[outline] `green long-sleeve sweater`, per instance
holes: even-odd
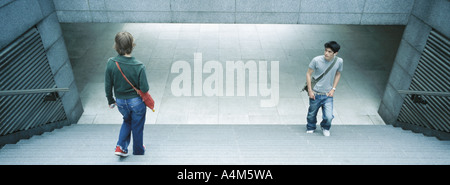
[[[137,93],[127,81],[126,81],[117,67],[115,61],[119,63],[120,67],[125,75],[132,84],[143,92],[148,92],[149,88],[145,71],[145,65],[141,62],[137,60],[133,57],[127,57],[120,55],[109,59],[106,66],[105,79],[105,91],[108,102],[108,105],[115,103],[115,99],[113,97],[112,90],[114,87],[114,97],[121,99],[128,99],[138,97],[140,96]]]

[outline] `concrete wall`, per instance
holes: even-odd
[[[4,48],[6,46],[32,27],[36,26],[40,33],[46,53],[57,87],[70,87],[70,92],[61,93],[62,102],[67,116],[68,116],[70,123],[76,123],[80,117],[83,111],[79,94],[75,83],[73,74],[67,51],[58,19],[52,0],[2,0],[0,3],[0,26],[0,34],[0,48]]]
[[[345,24],[378,25],[404,25],[408,22],[408,18],[414,5],[414,0],[53,0],[57,13],[60,22],[135,22],[151,22],[182,23],[269,23],[292,24]]]
[[[446,36],[448,38],[450,38],[450,24],[447,23],[450,19],[450,0],[416,0],[404,32],[391,72],[381,104],[378,112],[385,122],[391,124],[396,124],[396,120],[400,112],[405,95],[400,95],[396,90],[408,90],[419,61],[421,54],[424,49],[428,36],[431,30],[434,29]]]

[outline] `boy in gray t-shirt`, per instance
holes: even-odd
[[[324,136],[329,136],[330,134],[329,130],[331,126],[331,122],[334,117],[333,114],[333,96],[337,85],[340,79],[341,73],[343,69],[343,62],[342,58],[337,57],[338,52],[341,46],[335,41],[331,41],[324,44],[325,48],[324,55],[318,56],[313,59],[309,65],[309,67],[306,76],[308,88],[308,93],[310,106],[309,106],[307,118],[307,133],[313,133],[316,128],[317,119],[317,115],[319,108],[322,108],[323,118],[322,122],[320,123]],[[326,75],[323,76],[321,80],[317,82],[313,89],[311,87],[311,76],[318,78],[321,74],[325,72],[329,66],[334,62],[335,56],[337,60],[335,64]]]

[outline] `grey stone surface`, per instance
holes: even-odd
[[[70,85],[64,87],[67,87],[71,90],[68,92],[64,92],[64,94],[61,98],[62,103],[64,107],[64,110],[67,116],[71,123],[75,123],[80,119],[81,115],[83,112],[83,107],[80,107],[81,105],[80,95],[79,95],[77,86],[76,85],[74,80]]]
[[[44,47],[47,51],[59,38],[62,38],[62,33],[58,19],[56,13],[53,13],[40,22],[37,26],[38,29],[41,36]]]
[[[392,125],[396,123],[398,115],[393,115],[393,114],[389,108],[385,106],[383,101],[382,101],[378,110],[378,113],[382,119],[386,124],[388,124]]]
[[[301,7],[300,12],[303,13],[352,13],[350,14],[358,13],[362,13],[364,8],[365,2],[364,0],[302,0],[301,3]]]
[[[393,116],[397,117],[400,111],[404,100],[403,99],[404,95],[402,96],[396,91],[402,89],[397,89],[393,88],[391,84],[389,82],[388,85],[386,87],[384,94],[382,98],[382,103],[386,106],[383,108],[385,108],[389,111],[390,111]],[[409,82],[410,84],[410,79]]]
[[[450,8],[450,3],[446,0],[416,0],[415,3],[414,7],[412,11],[412,14],[448,37],[450,37],[450,24],[448,24],[448,20],[450,20],[450,15],[448,12]]]
[[[57,15],[60,23],[61,22],[92,22],[92,18],[90,12],[88,11],[62,11],[57,9]]]
[[[105,0],[90,0],[88,1],[89,5],[89,9],[92,10],[106,10],[106,7]]]
[[[361,14],[344,14],[324,13],[300,13],[298,23],[301,24],[360,24],[361,20]]]
[[[170,2],[170,4],[171,10],[177,12],[188,12],[192,11],[196,12],[200,11],[213,12],[234,12],[235,10],[235,0],[174,0]]]
[[[195,23],[199,22],[208,23],[214,23],[218,22],[227,23],[234,23],[235,21],[235,15],[231,13],[217,12],[204,12],[200,11],[196,12],[195,11],[192,11],[188,12],[172,12],[172,14],[171,21],[175,23]]]
[[[111,22],[110,21],[110,19],[109,12],[105,11],[91,11],[92,22],[101,23]]]
[[[394,88],[398,90],[408,90],[412,79],[412,75],[410,76],[407,71],[397,63],[394,63],[388,80],[392,86]]]
[[[75,105],[71,110],[69,114],[68,115],[68,119],[69,119],[71,123],[75,123],[78,122],[82,115],[84,111],[84,109],[82,105],[82,103],[80,99],[79,98]]]
[[[406,0],[395,1],[395,0],[372,1],[360,0],[228,0],[224,1],[214,0],[174,0],[170,1],[162,0],[153,0],[149,1],[141,0],[133,0],[124,2],[124,0],[102,0],[98,1],[88,0],[78,1],[54,0],[55,5],[60,22],[150,22],[211,23],[262,23],[269,24],[273,23],[282,24],[360,24],[367,25],[374,24],[405,25],[414,5],[414,1]],[[297,14],[299,18],[298,21],[292,21],[294,16],[290,14]],[[430,14],[422,12],[417,13],[420,14]],[[162,17],[157,15],[162,13]],[[116,14],[120,16],[110,15]]]
[[[67,60],[64,64],[58,71],[54,76],[55,82],[58,88],[59,87],[69,87],[74,81],[74,79],[71,65],[69,61]]]
[[[402,40],[399,47],[395,61],[406,71],[407,71],[408,75],[412,77],[413,76],[419,62],[421,55],[421,53],[419,52],[409,44],[409,42]]]
[[[65,45],[63,37],[59,37],[59,38],[52,46],[52,47],[47,50],[46,54],[53,74],[56,74],[57,72],[61,67],[62,66],[69,61],[66,45]]]
[[[38,0],[43,16],[46,17],[55,12],[55,7],[53,1],[54,0]]]
[[[43,164],[78,165],[82,164],[101,165],[109,164],[116,165],[127,164],[140,165],[163,164],[167,165],[200,164],[210,164],[223,165],[236,164],[265,165],[280,164],[284,165],[321,164],[344,165],[349,164],[353,165],[380,164],[394,165],[407,164],[436,164],[443,165],[450,164],[450,158],[448,154],[450,147],[450,141],[440,141],[435,138],[425,136],[389,126],[333,126],[330,137],[324,137],[320,131],[313,134],[306,134],[303,125],[146,125],[144,131],[144,143],[147,149],[145,155],[139,156],[132,155],[132,142],[129,148],[130,157],[121,158],[114,155],[114,149],[118,135],[120,125],[71,125],[27,139],[22,140],[15,144],[9,144],[0,149],[0,164],[4,165],[19,164]],[[72,146],[84,146],[81,153],[79,147]]]
[[[399,13],[410,14],[414,5],[414,1],[410,0],[367,0],[365,1],[364,12],[367,13],[385,13],[389,14],[394,13]]]
[[[15,0],[4,0],[0,2],[0,8],[14,1]]]
[[[56,10],[89,10],[89,4],[88,0],[53,0]]]
[[[380,14],[364,13],[362,16],[361,20],[361,24],[366,25],[403,25],[407,24],[410,14]]]
[[[168,22],[171,20],[171,16],[170,12],[147,12],[141,11],[143,12],[127,11],[109,11],[111,12],[107,12],[108,18],[108,23],[110,19],[111,20],[114,20],[120,22],[157,22]]]
[[[422,52],[426,44],[426,40],[428,39],[428,36],[432,28],[419,19],[418,19],[414,16],[410,16],[410,19],[406,27],[404,32],[403,39],[406,41],[417,50],[417,51]]]
[[[170,11],[171,5],[170,6],[171,1],[163,0],[129,0],[125,1],[121,0],[104,0],[105,4],[106,10],[113,11],[146,11],[150,12],[154,11],[158,12],[159,11]]]
[[[30,28],[39,22],[43,17],[39,3],[36,1],[17,0],[12,2],[0,8],[0,17],[2,17],[0,20],[0,24],[6,26],[1,26],[0,30],[3,34],[0,35],[0,48],[2,48],[15,39]]]
[[[252,12],[269,13],[267,12],[281,13],[298,12],[299,10],[300,5],[300,1],[298,0],[236,0],[236,12]]]
[[[297,24],[298,17],[298,13],[236,13],[236,23],[255,23],[284,24]]]

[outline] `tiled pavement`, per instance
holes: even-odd
[[[248,24],[198,24],[92,23],[74,24],[62,23],[62,29],[84,110],[78,124],[121,124],[121,116],[117,110],[109,110],[104,91],[104,74],[106,59],[118,55],[112,48],[115,34],[120,31],[129,31],[135,36],[137,46],[132,54],[146,65],[150,91],[156,102],[156,112],[147,114],[147,124],[306,124],[306,116],[308,104],[308,98],[305,92],[299,92],[305,82],[307,67],[312,58],[323,53],[323,44],[330,40],[336,40],[342,47],[338,55],[344,59],[344,70],[335,95],[333,125],[385,125],[377,112],[403,31],[404,26],[321,25],[296,25]],[[268,96],[249,96],[247,83],[246,96],[174,96],[170,86],[179,73],[171,73],[172,63],[180,60],[187,61],[194,73],[193,61],[195,52],[202,53],[203,64],[211,60],[219,61],[225,71],[226,61],[279,61],[279,101],[276,106],[265,108],[259,106],[260,101],[269,98]],[[203,80],[209,77],[209,73],[203,73]],[[224,88],[228,82],[224,79]]]

